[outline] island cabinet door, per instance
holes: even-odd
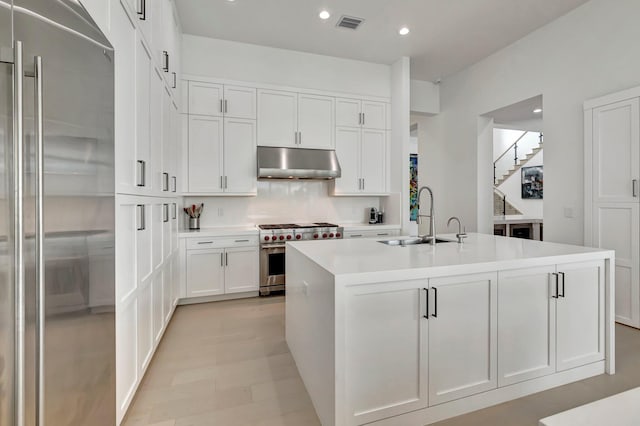
[[[362,424],[427,407],[427,324],[426,313],[427,279],[395,283],[386,283],[349,287],[347,292],[345,342],[345,366],[347,419],[346,424]]]
[[[429,306],[429,405],[435,405],[497,388],[497,273],[484,273],[462,276],[430,279]]]
[[[561,264],[557,266],[559,285],[557,304],[557,370],[561,371],[603,360],[604,354],[604,264],[601,260],[587,263]]]
[[[556,369],[556,312],[555,265],[498,272],[498,386],[504,386],[554,373]]]

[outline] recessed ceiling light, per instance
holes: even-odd
[[[538,114],[542,113],[543,110],[541,108],[537,108],[533,110],[533,113]]]
[[[408,27],[403,27],[398,31],[399,33],[399,34],[403,36],[409,34],[410,31]]]
[[[324,20],[326,20],[330,18],[331,14],[326,10],[322,10],[319,14],[319,17]]]

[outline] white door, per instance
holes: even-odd
[[[256,121],[231,118],[225,118],[224,125],[224,182],[225,192],[237,194],[257,194],[257,171],[256,158],[257,154],[256,141]]]
[[[382,130],[376,130],[362,129],[361,160],[362,192],[373,194],[386,193],[386,131]]]
[[[357,128],[361,127],[361,101],[356,99],[340,98],[336,98],[336,126],[343,127],[352,127]]]
[[[187,297],[197,297],[224,294],[224,250],[220,249],[213,249],[209,250],[191,250],[187,251],[187,263],[186,267],[187,271],[186,287]]]
[[[380,102],[368,101],[362,101],[363,123],[362,121],[363,128],[372,129],[385,130],[387,121],[386,118],[386,107],[385,103]]]
[[[172,234],[171,211],[171,207],[169,203],[163,203],[162,206],[163,224],[162,222],[163,242],[162,246],[163,258],[163,262],[167,262],[171,255],[173,250],[172,245]]]
[[[357,128],[348,128],[338,127],[336,130],[336,155],[341,168],[341,177],[335,180],[335,193],[344,194],[350,194],[359,193],[361,189],[360,166],[360,148],[361,130]]]
[[[150,138],[150,160],[147,174],[149,177],[148,187],[151,192],[156,195],[161,195],[164,186],[162,157],[163,145],[163,136],[166,126],[163,115],[163,109],[165,86],[162,76],[158,70],[154,68],[151,73],[151,96],[149,108],[150,108],[150,121],[151,125]]]
[[[152,299],[152,280],[150,276],[148,279],[140,283],[140,288],[137,300],[138,307],[137,326],[137,330],[138,370],[141,374],[147,366],[151,359],[153,344]]]
[[[189,106],[188,113],[192,115],[223,116],[223,86],[216,84],[191,81],[189,83],[189,92],[188,96],[189,102]]]
[[[427,368],[428,321],[425,317],[426,313],[427,280],[416,280],[392,284],[388,283],[348,287],[345,308],[345,367],[346,401],[347,413],[354,418],[347,424],[361,424],[428,407]]]
[[[600,261],[586,263],[564,264],[556,265],[559,276],[559,297],[557,301],[557,370],[562,371],[604,359],[604,263]]]
[[[594,166],[593,187],[593,199],[594,203],[603,202],[634,202],[638,204],[640,171],[640,116],[639,99],[637,98],[593,109],[593,162]]]
[[[153,13],[154,11],[151,2],[153,0],[128,0],[132,3],[134,3],[132,10],[136,12],[137,19],[136,21],[136,25],[149,43],[153,43],[152,36],[152,21],[154,18]]]
[[[150,191],[151,185],[151,126],[150,108],[151,102],[151,88],[152,76],[151,55],[141,40],[139,40],[136,46],[136,71],[135,80],[136,84],[135,93],[135,113],[136,137],[135,141],[136,153],[136,159],[138,163],[138,174],[137,183],[139,191],[144,192]]]
[[[164,24],[163,7],[163,3],[167,0],[144,0],[148,2],[146,9],[151,12],[151,18],[150,22],[151,26],[151,34],[148,41],[153,48],[156,66],[160,69],[162,69],[164,62],[163,51],[167,51],[166,39],[165,41],[167,29]]]
[[[335,99],[331,97],[300,94],[298,96],[298,118],[299,146],[304,148],[327,149],[334,149],[334,144],[335,126],[334,122],[335,110]]]
[[[598,203],[594,205],[592,218],[593,230],[593,237],[592,244],[596,247],[615,250],[615,309],[616,321],[634,327],[640,327],[640,210],[639,205],[635,203]]]
[[[172,271],[172,264],[169,258],[163,266],[163,295],[162,299],[163,303],[163,326],[167,325],[170,319],[172,311],[173,304],[172,303],[172,280],[173,276]]]
[[[164,225],[163,221],[164,217],[164,204],[154,199],[155,200],[151,205],[151,236],[152,258],[152,266],[154,273],[160,268],[164,260],[163,242],[164,232]]]
[[[556,296],[553,277],[555,265],[551,266],[498,272],[498,386],[505,386],[542,376],[555,373],[556,351],[555,345],[556,337]]]
[[[152,319],[154,344],[158,344],[163,330],[164,324],[163,301],[163,275],[162,271],[159,271],[154,274],[152,282]]]
[[[137,272],[137,282],[141,282],[151,275],[153,271],[152,254],[153,247],[152,244],[152,205],[148,202],[135,205],[136,214],[135,222],[136,226],[135,237],[136,256],[135,261]]]
[[[175,157],[173,148],[177,141],[174,140],[173,123],[173,108],[170,91],[163,85],[162,96],[162,163],[161,184],[160,188],[162,192],[171,192],[171,177],[173,173],[173,162]]]
[[[429,334],[429,405],[435,405],[497,388],[497,277],[495,273],[486,273],[463,276],[430,279]]]
[[[218,117],[189,116],[188,166],[188,184],[189,192],[194,193],[218,193],[223,191],[222,172],[222,166],[223,162],[222,153],[223,129],[223,119]]]
[[[179,288],[180,278],[180,254],[177,252],[175,252],[172,258],[172,302],[173,306],[176,306],[179,298],[180,298],[180,292]]]
[[[237,86],[232,86],[224,85],[224,112],[225,116],[231,118],[248,119],[255,120],[257,115],[256,111],[257,93],[256,89],[252,88]]]
[[[137,85],[141,77],[137,74],[136,63],[137,52],[136,29],[124,8],[119,4],[113,2],[111,22],[112,35],[111,39],[118,54],[118,60],[114,65],[115,95],[115,104],[121,106],[114,110],[116,148],[115,149],[115,164],[116,192],[121,193],[132,194],[137,193],[141,170],[141,166],[137,162],[136,144],[137,132],[136,128],[137,102]]]
[[[258,90],[257,96],[258,102],[258,130],[257,134],[258,138],[258,145],[263,146],[290,147],[297,147],[296,138],[298,120],[297,113],[297,93],[281,91],[263,90]]]
[[[256,292],[259,290],[259,276],[258,272],[259,264],[259,252],[257,247],[253,248],[227,248],[225,251],[225,293]]]

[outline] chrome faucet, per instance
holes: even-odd
[[[429,245],[435,245],[436,243],[435,219],[434,214],[434,201],[433,192],[428,186],[424,186],[419,189],[417,198],[418,204],[418,214],[416,220],[418,226],[421,222],[421,217],[429,217],[430,219],[429,234],[422,238],[429,239],[430,237]],[[430,197],[430,210],[429,215],[420,215],[420,199],[422,191],[426,189],[429,193]]]
[[[451,222],[456,221],[458,222],[458,232],[456,235],[459,244],[462,244],[463,240],[463,239],[467,237],[466,231],[467,230],[462,228],[461,222],[459,218],[454,216],[454,217],[449,218],[449,219],[447,223],[447,227],[449,227],[451,223]]]

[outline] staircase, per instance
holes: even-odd
[[[539,133],[539,140],[538,144],[532,147],[525,147],[525,149],[530,149],[530,151],[525,157],[521,158],[518,157],[518,143],[530,132],[526,131],[501,155],[498,158],[494,163],[494,187],[498,187],[510,177],[516,173],[543,149],[543,134]],[[501,177],[497,178],[496,173],[500,174],[498,170],[498,163],[509,153],[513,153],[513,157],[514,159],[513,164],[506,172],[502,173]]]
[[[518,215],[522,215],[522,212],[520,211],[510,203],[507,201],[505,196],[500,193],[496,190],[494,193],[494,216]]]

